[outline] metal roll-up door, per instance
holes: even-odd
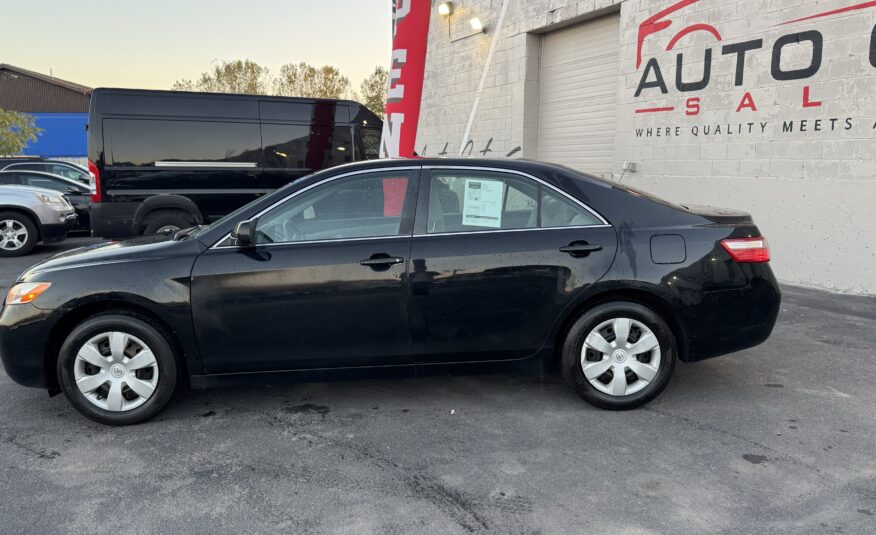
[[[613,169],[619,63],[619,15],[610,15],[548,33],[543,36],[541,63],[539,133],[538,141],[539,159],[568,166],[588,173],[610,177]]]

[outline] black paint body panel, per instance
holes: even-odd
[[[400,374],[441,369],[479,369],[502,364],[531,364],[552,356],[568,323],[589,307],[604,300],[631,299],[642,301],[662,314],[676,335],[681,360],[696,361],[757,345],[769,336],[778,314],[780,293],[769,264],[743,264],[733,261],[720,245],[721,239],[761,235],[747,214],[687,209],[627,188],[557,166],[524,161],[414,159],[364,162],[329,169],[287,186],[240,209],[233,217],[180,242],[158,237],[108,243],[65,253],[33,266],[19,280],[52,282],[52,287],[32,305],[6,306],[0,314],[0,356],[11,378],[25,385],[54,387],[53,353],[76,314],[121,306],[142,311],[171,330],[194,386],[294,377],[348,376],[364,370]],[[237,222],[250,218],[292,193],[334,176],[370,170],[448,166],[502,169],[530,175],[579,199],[603,216],[607,225],[446,235],[415,232],[422,213],[404,225],[401,237],[350,242],[304,243],[243,248],[211,248],[225,238]],[[656,263],[652,257],[654,236],[673,234],[683,238],[686,258],[680,263]],[[383,272],[358,263],[380,252],[405,259]],[[603,248],[579,258],[558,251],[563,245],[582,240]]]

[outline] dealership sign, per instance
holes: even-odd
[[[424,74],[431,3],[427,0],[393,0],[393,45],[385,119],[380,147],[380,157],[385,158],[413,157],[420,110]]]
[[[639,25],[637,37],[636,68],[642,71],[634,96],[638,99],[666,95],[676,92],[691,95],[684,100],[683,112],[687,116],[697,116],[709,105],[707,98],[695,94],[707,89],[712,82],[712,63],[722,56],[736,63],[732,75],[733,85],[742,89],[734,105],[736,113],[758,112],[757,94],[745,88],[751,66],[745,62],[747,54],[766,48],[770,49],[769,74],[775,81],[801,81],[797,105],[801,108],[816,108],[822,105],[806,81],[821,72],[825,41],[822,31],[812,29],[785,33],[769,41],[760,38],[726,42],[719,28],[710,24],[693,23],[679,29],[669,41],[665,50],[670,52],[682,38],[693,33],[704,32],[723,44],[718,48],[707,47],[704,52],[701,74],[695,79],[685,79],[684,67],[686,63],[685,55],[680,52],[675,55],[675,79],[666,81],[660,58],[654,57],[648,59],[643,68],[643,45],[646,39],[655,34],[662,34],[674,24],[673,17],[685,21],[685,8],[702,0],[680,0],[646,19]],[[806,21],[815,21],[836,15],[876,8],[876,1],[868,1],[834,9],[810,14],[781,23],[777,29]],[[791,69],[782,67],[782,58],[791,48],[802,44],[807,47],[808,56],[801,66]],[[861,41],[861,55],[868,56],[870,66],[876,69],[876,26],[873,27],[868,42]],[[834,130],[840,128],[851,129],[852,118],[834,117],[819,120],[818,129]],[[764,130],[765,124],[756,122],[742,122],[738,124],[718,125],[718,132],[725,131]],[[676,105],[635,108],[635,114],[650,114],[676,111]],[[783,123],[783,129],[800,128],[800,124],[788,126]],[[803,120],[802,129],[815,126]],[[670,131],[661,129],[664,135]]]

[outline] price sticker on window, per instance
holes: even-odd
[[[462,224],[468,226],[477,226],[495,228],[501,228],[502,206],[504,187],[504,182],[499,180],[471,179],[465,179],[465,185],[463,203],[463,215]]]

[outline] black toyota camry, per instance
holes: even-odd
[[[28,269],[8,292],[0,318],[0,355],[9,376],[20,384],[63,393],[83,415],[106,424],[133,424],[156,416],[181,384],[197,388],[242,382],[358,376],[371,371],[393,376],[483,370],[559,368],[568,384],[586,401],[606,409],[632,409],[650,401],[668,384],[677,361],[694,362],[758,345],[770,335],[779,310],[780,292],[770,267],[766,242],[748,214],[737,211],[672,204],[624,186],[553,165],[526,161],[418,159],[363,162],[322,171],[267,195],[208,226],[179,231],[174,235],[100,244],[61,254]]]

